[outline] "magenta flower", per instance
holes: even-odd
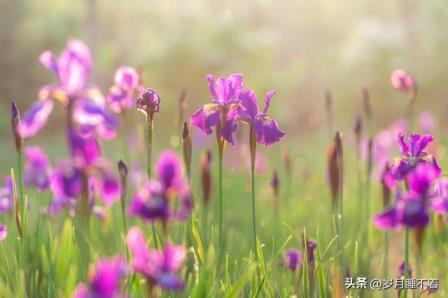
[[[24,184],[30,187],[34,187],[41,191],[48,189],[50,184],[50,178],[49,180],[50,170],[50,164],[46,155],[44,151],[39,147],[29,147],[25,149],[25,159],[26,157],[24,180]]]
[[[182,280],[178,273],[185,259],[186,253],[184,247],[180,246],[167,245],[160,251],[158,250],[148,249],[143,233],[139,227],[132,227],[129,231],[127,237],[127,244],[132,256],[132,260],[131,264],[134,270],[145,277],[150,285],[158,285],[164,289],[178,291],[182,290],[184,285]]]
[[[400,133],[398,142],[400,149],[402,155],[401,158],[392,165],[391,172],[394,179],[399,180],[403,180],[418,164],[425,163],[432,165],[438,174],[440,176],[441,170],[434,156],[429,154],[424,151],[427,146],[433,139],[432,135],[421,136],[417,134],[411,134],[406,142],[404,139],[404,135]]]
[[[183,166],[181,161],[177,154],[171,151],[166,151],[160,155],[159,159],[156,166],[156,173],[158,180],[148,181],[133,197],[129,210],[131,214],[138,216],[145,220],[152,221],[159,219],[166,223],[169,218],[176,218],[180,220],[185,220],[187,216],[191,213],[192,207],[191,197],[188,182],[184,175]],[[177,197],[181,202],[180,206],[174,202]]]
[[[58,163],[51,176],[51,181],[50,183],[53,194],[57,200],[64,200],[75,199],[81,194],[83,182],[83,174],[81,170],[75,166],[73,162],[69,160],[63,160]]]
[[[269,91],[265,97],[265,104],[264,108],[261,112],[258,107],[256,93],[252,90],[248,89],[241,92],[239,96],[240,103],[240,107],[238,111],[238,115],[240,120],[247,122],[251,125],[256,136],[257,143],[262,145],[269,146],[279,141],[285,134],[279,129],[277,121],[273,120],[267,116],[267,112],[270,106],[271,98],[275,95],[275,91]]]
[[[101,155],[101,150],[99,146],[98,140],[93,136],[85,135],[87,136],[82,136],[72,130],[69,133],[69,142],[72,159],[76,166],[81,168],[93,165],[100,159]]]
[[[75,290],[73,298],[121,298],[127,297],[121,289],[121,286],[123,279],[127,274],[127,265],[125,261],[122,257],[119,256],[112,259],[101,260],[96,263],[95,268],[91,268],[89,272],[89,280],[88,284],[80,283]]]
[[[190,122],[201,130],[203,133],[208,135],[212,133],[212,128],[218,126],[220,130],[219,132],[224,139],[233,145],[233,134],[236,130],[237,126],[237,110],[239,103],[238,97],[243,89],[243,76],[240,74],[233,74],[226,78],[215,78],[211,75],[207,75],[207,79],[209,82],[209,91],[213,98],[210,103],[205,105],[194,113],[190,118]]]
[[[83,42],[79,40],[69,40],[64,50],[58,59],[56,58],[52,52],[46,51],[39,56],[39,61],[55,75],[60,83],[57,87],[59,87],[69,96],[79,96],[85,89],[87,87],[92,65],[92,61],[90,51],[87,45]]]
[[[390,77],[392,85],[396,90],[404,92],[410,92],[414,87],[414,81],[412,77],[405,71],[401,69],[396,69],[391,75],[391,77]]]
[[[0,241],[2,241],[6,239],[8,232],[6,225],[0,224]]]
[[[386,230],[400,228],[401,226],[414,227],[423,227],[427,225],[429,221],[429,216],[428,212],[430,195],[430,190],[433,182],[438,176],[438,172],[432,165],[424,164],[420,164],[408,176],[408,180],[409,190],[404,193],[397,189],[397,194],[396,201],[393,205],[374,217],[374,224],[380,229]]]
[[[280,264],[285,267],[289,268],[289,270],[293,271],[293,272],[302,267],[303,263],[303,256],[299,250],[294,249],[290,249],[286,251]]]
[[[0,189],[0,213],[4,213],[10,211],[13,206],[13,187],[11,178],[8,175],[4,180],[4,184]]]
[[[123,112],[132,108],[133,105],[132,98],[134,91],[137,90],[139,82],[139,77],[135,69],[131,67],[119,67],[115,73],[114,80],[114,85],[109,89],[109,93],[107,97],[108,105],[112,111],[118,114]]]

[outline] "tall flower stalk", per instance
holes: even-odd
[[[213,98],[210,102],[199,109],[190,117],[190,122],[201,130],[205,134],[210,135],[214,131],[211,129],[215,128],[218,153],[218,193],[219,199],[218,249],[218,259],[221,259],[223,251],[224,234],[223,233],[223,191],[222,187],[223,171],[222,165],[223,161],[224,147],[226,142],[234,145],[233,135],[236,131],[237,127],[237,111],[239,104],[238,97],[242,90],[243,86],[243,76],[240,74],[233,74],[226,78],[217,78],[208,74],[207,79],[209,83],[209,91]]]
[[[160,111],[160,96],[155,90],[151,89],[146,89],[141,96],[137,101],[136,105],[138,110],[142,111],[146,115],[147,133],[147,171],[148,179],[151,179],[152,161],[152,155],[154,120],[154,114]],[[153,238],[156,248],[158,246],[156,229],[155,228],[154,223],[151,223],[151,226]]]
[[[270,118],[267,114],[272,98],[275,94],[275,91],[269,91],[265,97],[265,105],[263,110],[259,110],[256,94],[253,90],[247,89],[242,92],[239,96],[240,103],[240,107],[238,111],[238,115],[240,120],[249,124],[250,169],[251,190],[252,212],[253,239],[254,251],[257,260],[258,260],[257,239],[256,209],[255,176],[255,170],[257,151],[257,143],[266,146],[270,146],[279,141],[286,135],[279,129],[277,121]]]

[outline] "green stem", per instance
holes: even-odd
[[[27,227],[26,208],[25,204],[26,204],[24,196],[23,175],[23,153],[20,151],[17,156],[18,177],[18,184],[20,200],[20,206],[19,210],[22,221],[22,239],[21,256],[23,275],[24,273],[26,277],[26,266],[27,262],[26,260],[26,256],[27,250],[26,252],[27,244],[26,246],[27,231]]]
[[[218,244],[219,254],[223,253],[222,252],[223,246],[223,201],[222,180],[222,154],[219,155],[218,166],[218,182],[219,202],[219,233]]]
[[[147,171],[148,179],[151,179],[152,169],[152,155],[153,133],[153,115],[152,115],[148,113],[147,118],[147,126],[148,124],[147,131]],[[156,229],[154,223],[151,223],[152,235],[154,244],[157,249],[158,247],[157,236]]]
[[[388,232],[385,232],[384,235],[384,252],[383,271],[383,278],[388,278],[388,257],[389,241]],[[384,289],[383,292],[383,297],[387,297],[387,293]]]
[[[254,251],[256,259],[257,260],[258,260],[257,241],[256,222],[256,213],[255,186],[255,167],[253,163],[251,165],[251,187],[252,207],[252,219],[253,231]]]
[[[404,275],[404,278],[405,280],[409,278],[409,236],[410,232],[408,226],[405,230],[405,253]],[[407,298],[407,290],[405,287],[403,290],[403,297],[406,298]]]

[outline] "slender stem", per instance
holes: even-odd
[[[389,241],[388,232],[385,232],[384,235],[384,252],[383,271],[383,278],[388,278],[388,257]],[[383,297],[387,297],[387,293],[384,289],[383,292]]]
[[[151,178],[152,160],[152,153],[153,133],[153,117],[150,115],[148,115],[147,118],[147,126],[148,124],[147,133],[147,174],[149,179]]]
[[[22,220],[22,244],[21,251],[22,259],[21,257],[22,264],[22,268],[24,275],[26,272],[26,263],[27,265],[26,256],[27,252],[26,249],[27,227],[26,208],[25,204],[26,204],[24,196],[23,187],[24,189],[23,182],[23,153],[20,151],[17,156],[18,178],[18,185],[20,200],[19,198],[20,204],[20,209],[19,207],[20,216]]]
[[[406,227],[405,232],[405,255],[404,274],[404,280],[408,279],[409,277],[409,236],[410,232],[408,227]],[[406,298],[407,298],[407,290],[405,287],[403,290],[404,292],[403,297]]]
[[[218,182],[219,202],[219,236],[218,241],[219,239],[218,245],[220,253],[222,252],[223,246],[223,201],[222,180],[222,156],[220,153],[218,161]]]
[[[250,133],[250,144],[251,166],[251,187],[252,209],[252,215],[253,237],[253,241],[254,248],[253,246],[255,256],[257,261],[258,261],[259,255],[258,257],[257,244],[256,219],[255,185],[255,172],[256,150],[256,138],[252,128],[251,126]]]

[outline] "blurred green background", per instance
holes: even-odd
[[[445,125],[445,103],[448,92],[446,77],[448,37],[444,29],[448,23],[448,7],[443,0],[418,1],[414,0],[390,1],[345,0],[287,1],[262,0],[258,1],[223,1],[211,0],[181,1],[144,1],[94,0],[72,1],[48,0],[37,1],[13,0],[0,0],[0,138],[9,139],[9,101],[14,98],[23,112],[35,100],[40,87],[55,80],[36,60],[42,51],[49,49],[59,54],[68,39],[73,37],[85,40],[91,48],[95,59],[93,82],[106,93],[116,68],[122,65],[134,66],[142,71],[145,86],[157,89],[163,98],[162,109],[156,125],[162,128],[157,135],[160,144],[168,144],[171,136],[179,130],[172,118],[173,113],[177,114],[179,94],[183,88],[187,91],[188,113],[192,112],[209,99],[207,84],[204,78],[206,74],[225,75],[235,72],[244,73],[246,85],[255,89],[261,99],[267,90],[274,89],[278,92],[271,112],[288,135],[306,136],[320,134],[326,137],[324,101],[325,90],[331,90],[334,98],[335,127],[348,132],[353,125],[355,116],[362,112],[360,87],[369,87],[377,128],[384,127],[403,113],[406,103],[405,96],[394,91],[390,85],[389,75],[396,68],[403,68],[415,76],[419,84],[419,108],[432,111],[438,118],[441,125]],[[54,137],[58,125],[48,125],[42,134]],[[10,165],[8,154],[0,154],[0,163]],[[287,138],[303,146],[303,139]],[[61,121],[55,113],[50,123]],[[1,152],[10,150],[6,145]]]

